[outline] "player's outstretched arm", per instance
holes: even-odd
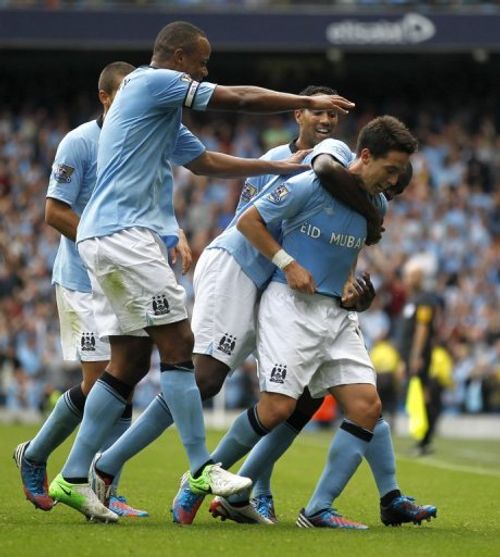
[[[308,151],[304,150],[293,155],[290,159],[278,161],[271,161],[259,159],[246,159],[211,151],[206,151],[198,157],[184,166],[197,175],[202,175],[223,178],[242,178],[269,174],[284,175],[291,174],[309,169],[309,165],[299,162],[304,158]]]
[[[297,109],[324,110],[336,110],[341,113],[346,114],[355,107],[354,103],[338,95],[317,95],[311,96],[288,94],[253,86],[224,86],[218,85],[215,90],[208,104],[208,109],[227,110],[234,110],[242,112],[254,112],[267,113],[288,111]]]
[[[79,219],[78,215],[75,213],[69,205],[57,199],[48,197],[46,200],[45,211],[45,222],[70,240],[75,241]]]
[[[356,176],[347,170],[331,156],[326,154],[321,154],[316,157],[313,162],[313,168],[319,179],[323,187],[334,197],[355,211],[364,216],[367,221],[367,237],[366,244],[371,245],[376,244],[381,238],[383,229],[382,226],[383,221],[382,217],[376,208],[370,201],[360,183],[360,179]]]
[[[265,223],[257,209],[253,206],[244,211],[237,221],[237,229],[247,238],[249,242],[283,271],[287,279],[288,284],[291,288],[307,294],[314,294],[316,287],[315,282],[311,274],[289,255],[283,250],[281,245],[274,239],[267,229]]]

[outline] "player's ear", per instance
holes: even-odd
[[[302,115],[303,111],[301,110],[295,110],[294,113],[295,120],[300,126],[300,122]]]
[[[172,56],[173,60],[177,63],[181,65],[184,59],[184,50],[181,48],[177,48],[174,52]]]
[[[109,94],[105,91],[101,89],[98,92],[98,96],[101,103],[105,108],[107,110],[111,104],[111,99]]]
[[[372,158],[372,155],[369,149],[365,147],[365,148],[362,149],[360,153],[360,158],[364,164],[365,164],[369,163]]]

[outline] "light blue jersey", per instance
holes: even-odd
[[[67,204],[77,215],[81,215],[90,197],[95,184],[96,172],[97,145],[101,129],[98,121],[94,120],[83,124],[68,133],[59,144],[50,176],[47,197],[56,199]],[[91,292],[91,284],[87,273],[74,242],[62,235],[53,268],[52,281],[68,289],[83,292]]]
[[[165,206],[172,203],[172,177],[170,163],[184,165],[200,156],[205,149],[202,143],[181,124],[182,106],[200,110],[205,109],[216,87],[210,83],[198,83],[185,74],[171,70],[141,67],[125,77],[105,120],[99,142],[97,161],[97,179],[94,191],[83,213],[78,230],[77,241],[108,235],[130,227],[144,227],[152,230],[162,237],[169,236],[175,227]]]
[[[213,241],[206,249],[216,248],[225,250],[233,256],[247,276],[255,283],[258,288],[265,286],[277,268],[253,246],[236,228],[236,223],[240,215],[251,203],[255,203],[270,191],[277,191],[289,177],[268,175],[247,180],[246,187],[249,183],[254,189],[248,190],[246,195],[242,192],[236,214],[226,230]],[[328,154],[332,156],[343,166],[347,166],[353,161],[355,157],[346,144],[338,140],[326,139],[317,145],[312,152],[308,154],[304,160],[306,164],[311,163],[315,157],[321,154]],[[289,157],[292,152],[289,145],[282,145],[269,151],[260,158],[268,160],[281,160]],[[277,241],[281,243],[281,220],[266,223],[267,229]],[[308,171],[315,175],[314,171]]]
[[[366,219],[331,196],[323,189],[315,173],[311,170],[291,178],[282,184],[268,191],[255,202],[255,206],[268,226],[278,222],[282,223],[282,245],[284,250],[313,275],[317,288],[317,293],[329,296],[341,297],[344,284],[348,278],[359,252],[365,244],[366,236]],[[386,214],[387,202],[383,193],[370,198],[382,214]],[[286,277],[282,271],[276,268],[271,280],[287,284]]]

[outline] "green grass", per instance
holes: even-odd
[[[0,488],[0,557],[30,556],[45,557],[86,556],[211,557],[334,556],[338,557],[421,556],[500,556],[500,446],[498,442],[440,440],[436,456],[418,460],[407,457],[410,442],[403,439],[397,441],[399,481],[404,492],[417,496],[419,502],[436,504],[439,508],[437,520],[418,527],[407,525],[399,529],[383,527],[378,518],[378,496],[368,468],[364,463],[337,502],[338,508],[347,516],[367,523],[371,529],[363,532],[311,530],[298,529],[294,524],[298,510],[306,503],[323,466],[330,435],[305,433],[277,466],[273,485],[280,522],[275,528],[216,521],[208,513],[205,501],[193,526],[183,527],[171,524],[168,509],[177,489],[179,477],[186,467],[186,461],[175,432],[167,432],[160,440],[130,462],[124,472],[121,489],[135,506],[148,509],[151,515],[149,519],[122,520],[116,525],[88,524],[80,514],[61,505],[49,513],[38,511],[24,500],[17,471],[11,459],[12,448],[19,442],[30,438],[37,429],[33,426],[0,426],[1,483]],[[49,478],[53,477],[60,469],[70,445],[66,444],[54,453],[49,462]],[[209,446],[214,446],[221,434],[213,432],[209,434]]]

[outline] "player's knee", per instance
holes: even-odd
[[[196,380],[200,393],[202,400],[207,400],[212,398],[219,393],[222,387],[224,379],[216,375],[209,375],[205,374],[201,375],[196,372],[195,374]]]
[[[271,430],[288,419],[296,408],[296,400],[286,396],[281,396],[267,396],[258,403],[257,409],[259,418],[263,426],[268,429]]]
[[[192,353],[194,345],[194,338],[190,329],[183,329],[181,333],[175,338],[175,343],[170,343],[165,354],[162,354],[162,350],[160,350],[162,361],[179,362],[187,361],[192,359]]]
[[[346,417],[359,425],[368,429],[373,430],[381,414],[382,405],[378,395],[366,397],[354,401],[345,409]]]
[[[201,396],[203,400],[207,400],[218,394],[230,370],[230,369],[227,365],[212,357],[207,355],[196,354],[193,358],[195,369],[195,374],[196,382],[200,391]]]

